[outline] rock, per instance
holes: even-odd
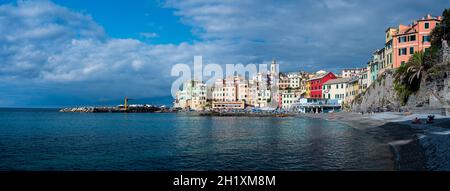
[[[379,109],[389,111],[415,111],[450,115],[450,49],[448,46],[447,42],[443,41],[441,53],[441,57],[438,62],[434,67],[434,71],[430,72],[429,74],[425,73],[422,78],[419,90],[415,93],[409,96],[408,100],[405,106],[402,107],[393,86],[395,70],[388,70],[369,86],[367,90],[358,97],[355,100],[351,105],[353,111],[358,112],[371,112]]]
[[[371,86],[369,86],[365,93],[361,94],[361,97],[358,98],[358,100],[354,101],[352,105],[352,109],[357,112],[369,112],[377,110],[386,111],[396,111],[400,109],[400,105],[397,99],[396,93],[393,88],[393,80],[394,82],[393,73],[395,73],[391,70],[387,70],[384,75],[382,75],[377,81],[373,82]]]

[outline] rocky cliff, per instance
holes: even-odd
[[[367,90],[355,98],[355,99],[352,103],[352,110],[356,112],[362,112],[383,111],[398,111],[401,107],[399,102],[395,91],[393,87],[394,75],[394,71],[388,70],[380,77],[367,88]]]
[[[423,75],[421,80],[420,89],[416,92],[409,96],[409,98],[406,104],[402,105],[393,86],[394,82],[394,75],[395,71],[391,70],[386,71],[385,73],[369,86],[367,90],[355,99],[351,105],[352,110],[356,112],[387,111],[411,111],[416,112],[439,113],[450,115],[450,50],[446,42],[444,40],[440,56],[437,64]]]

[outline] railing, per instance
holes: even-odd
[[[306,106],[342,106],[338,103],[325,103],[321,102],[313,103],[300,103],[296,102],[298,103],[293,103],[292,107],[293,105],[293,107],[296,106],[301,106],[299,107]]]

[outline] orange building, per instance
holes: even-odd
[[[399,25],[397,33],[393,35],[393,50],[394,60],[393,67],[396,68],[407,62],[414,52],[424,51],[431,46],[430,39],[430,34],[433,29],[441,22],[442,18],[441,16],[437,17],[433,17],[428,14],[427,16],[415,21],[410,25]]]

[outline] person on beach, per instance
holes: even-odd
[[[427,120],[426,123],[429,124],[433,123],[434,121],[435,115],[429,115]]]
[[[420,119],[419,119],[416,117],[413,121],[412,123],[415,124],[421,124]]]

